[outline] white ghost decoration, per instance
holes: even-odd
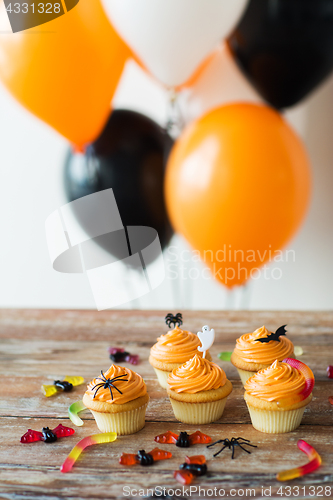
[[[204,359],[206,355],[206,351],[211,347],[214,342],[215,338],[215,333],[214,328],[210,330],[208,325],[206,325],[202,327],[202,331],[198,332],[197,333],[197,337],[198,336],[202,346],[198,346],[198,350],[203,353],[203,357]]]

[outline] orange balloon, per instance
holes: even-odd
[[[38,27],[13,34],[0,34],[0,78],[12,95],[31,112],[46,122],[77,146],[82,147],[98,137],[110,113],[110,105],[126,61],[132,53],[110,25],[99,0],[80,0],[77,6],[64,15]],[[3,5],[0,9],[0,24],[7,22],[7,14]]]
[[[174,146],[167,165],[165,191],[168,212],[175,230],[182,234],[194,249],[199,251],[202,259],[211,270],[215,278],[229,287],[242,284],[252,277],[262,265],[275,257],[281,259],[281,250],[298,229],[305,215],[309,203],[311,184],[309,163],[302,142],[279,114],[267,106],[245,103],[236,103],[217,108],[189,125]]]

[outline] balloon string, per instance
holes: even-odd
[[[231,289],[227,289],[226,293],[225,308],[227,310],[234,310],[235,308],[235,289],[233,288]]]
[[[128,301],[129,305],[129,309],[142,309],[141,301],[140,301],[138,297],[134,298],[132,298],[136,295],[135,292],[135,286],[133,286],[133,278],[131,269],[126,265],[125,266],[125,277],[129,299]],[[138,280],[139,278],[139,273],[138,275]]]
[[[185,281],[185,295],[187,302],[185,306],[185,307],[189,309],[193,309],[193,294],[194,280],[193,280],[188,276],[186,280]]]
[[[252,287],[250,282],[248,282],[241,286],[240,308],[240,309],[244,310],[248,310],[252,295]]]
[[[181,309],[183,305],[182,290],[182,283],[180,270],[180,266],[179,255],[177,255],[177,259],[175,263],[176,271],[176,276],[170,276],[171,283],[171,287],[172,299],[174,306],[175,309]],[[172,240],[176,237],[173,237],[170,243],[170,245],[172,244]],[[169,259],[168,264],[171,262],[172,265],[173,263]],[[168,267],[169,269],[169,264]]]
[[[174,139],[178,137],[182,131],[185,125],[184,119],[183,119],[179,105],[178,100],[178,95],[176,90],[172,89],[170,91],[168,103],[167,115],[166,130],[169,135]]]

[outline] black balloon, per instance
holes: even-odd
[[[167,216],[163,193],[165,163],[173,143],[166,131],[146,116],[129,110],[114,110],[111,115],[107,124],[99,138],[88,147],[84,156],[69,152],[66,161],[64,175],[65,192],[70,202],[87,195],[106,189],[112,188],[114,193],[122,221],[124,226],[147,226],[156,229],[163,250],[172,236],[172,230]],[[119,258],[124,257],[118,253],[117,245],[113,244],[112,239],[103,237],[94,240],[111,254]],[[79,220],[82,227],[86,229],[84,220]]]
[[[230,36],[228,40],[228,44],[238,64],[247,77],[265,100],[277,109],[281,109],[296,104],[317,86],[330,72],[333,68],[333,0],[251,0],[238,26]]]

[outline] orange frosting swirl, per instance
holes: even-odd
[[[105,388],[101,387],[97,392],[95,398],[94,397],[97,387],[93,389],[95,385],[103,382],[103,381],[101,376],[94,379],[88,384],[86,394],[95,401],[105,402],[113,404],[123,404],[145,395],[147,391],[145,383],[140,375],[126,367],[113,365],[104,373],[105,379],[111,379],[123,375],[123,379],[114,380],[113,385],[118,388],[116,389],[111,386],[113,396],[112,400],[109,388]]]
[[[199,338],[193,333],[183,330],[176,326],[176,328],[161,336],[157,339],[157,343],[152,346],[150,353],[153,358],[168,363],[178,363],[182,364],[191,358],[196,354],[203,356],[197,349],[201,344]]]
[[[225,385],[227,379],[225,373],[218,365],[203,358],[198,353],[194,357],[181,366],[173,370],[170,374],[167,381],[170,389],[178,393],[184,392],[193,394],[202,391],[216,389]]]
[[[246,382],[245,387],[246,392],[250,395],[269,402],[277,402],[283,400],[288,399],[292,396],[302,393],[305,387],[305,377],[300,371],[286,363],[277,360],[269,367],[261,370],[254,375]]]
[[[294,348],[292,342],[284,336],[280,337],[278,341],[274,340],[264,343],[255,340],[257,339],[266,337],[272,333],[268,331],[265,326],[263,326],[252,333],[245,334],[236,340],[236,344],[234,352],[238,357],[247,362],[267,364],[271,364],[276,359],[280,361],[292,354]]]

